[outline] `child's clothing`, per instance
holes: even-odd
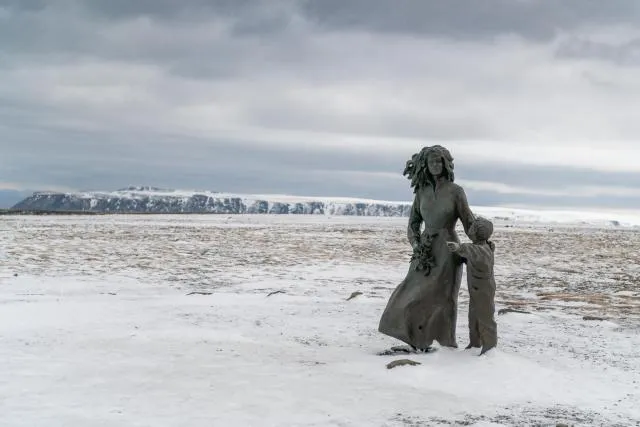
[[[494,301],[496,286],[494,275],[494,244],[487,240],[491,233],[493,227],[489,221],[482,219],[477,219],[478,224],[474,224],[469,231],[469,237],[477,243],[462,243],[456,251],[465,260],[467,268],[467,279],[470,298],[469,307],[469,330],[470,342],[467,348],[476,347],[482,347],[481,355],[497,345],[497,325],[494,319],[495,305]]]

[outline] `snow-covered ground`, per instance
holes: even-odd
[[[500,347],[483,358],[475,351],[440,349],[436,353],[408,357],[422,365],[386,369],[386,364],[401,357],[375,355],[398,342],[376,332],[379,317],[393,288],[405,276],[409,254],[405,236],[406,218],[283,216],[171,216],[0,217],[0,426],[319,426],[540,425],[640,425],[640,229],[504,223],[496,228],[498,309],[512,308],[529,313],[509,312],[498,316]],[[462,348],[466,343],[467,292],[462,287],[457,337]],[[608,320],[584,320],[585,314]],[[363,294],[346,300],[356,290]]]

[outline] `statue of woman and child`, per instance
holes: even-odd
[[[457,305],[462,276],[462,264],[466,263],[469,294],[469,343],[466,349],[481,348],[481,355],[497,346],[497,327],[494,318],[495,281],[493,271],[495,245],[489,240],[493,231],[493,223],[483,218],[474,216],[468,204],[464,190],[454,182],[453,158],[446,148],[436,145],[424,148],[407,162],[404,174],[410,179],[415,195],[410,214],[408,229],[408,239],[413,249],[413,253],[408,273],[392,294],[379,323],[379,331],[408,344],[411,348],[393,347],[391,351],[424,352],[431,351],[434,340],[444,347],[457,348],[456,335]],[[454,228],[459,219],[471,243],[461,243]]]

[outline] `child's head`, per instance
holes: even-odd
[[[492,222],[484,218],[480,217],[476,217],[471,226],[469,230],[469,237],[474,243],[488,240],[491,236],[493,232],[493,226]]]

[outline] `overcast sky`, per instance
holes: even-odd
[[[409,183],[401,174],[406,160],[424,145],[440,144],[449,148],[455,159],[457,181],[465,188],[472,205],[536,205],[640,208],[640,9],[639,0],[285,0],[0,0],[0,190],[115,189],[129,185],[253,193],[280,193],[323,196],[349,196],[397,200],[411,199]]]

